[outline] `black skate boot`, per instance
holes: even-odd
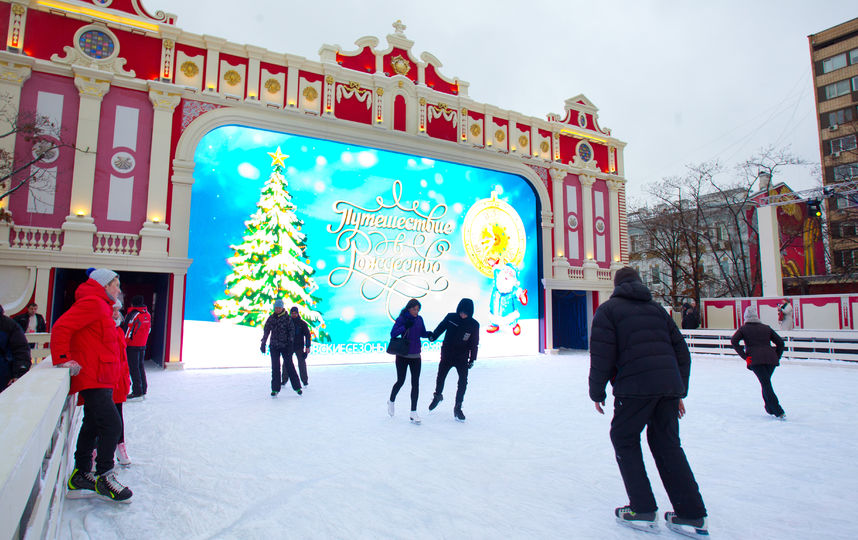
[[[131,503],[132,492],[129,488],[118,482],[112,469],[102,474],[97,476],[95,486],[97,494],[109,500],[116,502],[127,503]]]
[[[679,534],[694,538],[701,537],[709,537],[707,517],[694,519],[680,518],[673,512],[665,512],[665,518],[666,526],[671,530]]]
[[[466,419],[465,415],[464,415],[460,406],[456,406],[454,409],[454,416],[458,422],[464,422]]]
[[[67,483],[68,492],[66,498],[71,499],[75,499],[92,497],[96,495],[96,477],[90,472],[84,472],[75,468]]]
[[[442,395],[438,393],[434,393],[433,398],[431,402],[428,407],[428,410],[432,411],[433,410],[437,407],[440,402],[444,400]]]
[[[629,505],[615,509],[615,515],[619,524],[628,527],[646,532],[657,533],[658,529],[656,512],[636,512],[632,511]]]

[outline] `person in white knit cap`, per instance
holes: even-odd
[[[753,371],[760,383],[766,412],[781,420],[785,420],[785,413],[772,387],[771,377],[785,349],[784,341],[773,329],[761,321],[754,307],[748,306],[744,312],[744,323],[732,336],[731,343],[736,352],[746,361],[747,369]]]

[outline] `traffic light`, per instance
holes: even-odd
[[[807,206],[808,217],[813,217],[818,218],[822,217],[821,200],[817,199],[810,199],[806,202]]]

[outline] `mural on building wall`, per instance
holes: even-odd
[[[538,302],[534,301],[538,283],[537,203],[531,186],[520,176],[370,148],[228,125],[206,134],[197,148],[191,207],[189,256],[193,261],[188,273],[185,315],[185,344],[225,338],[227,332],[259,338],[274,299],[283,298],[287,306],[296,305],[313,330],[322,354],[383,352],[392,322],[409,298],[419,298],[423,307],[421,314],[430,330],[464,297],[475,299],[475,318],[482,323],[481,356],[536,353],[539,347]]]

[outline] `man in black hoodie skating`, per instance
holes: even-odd
[[[645,470],[640,441],[640,434],[646,426],[648,444],[674,511],[664,514],[667,527],[690,536],[708,535],[707,514],[699,489],[680,442],[678,420],[686,413],[682,399],[687,395],[691,364],[690,353],[684,338],[664,308],[652,300],[651,291],[642,283],[638,272],[629,266],[616,271],[614,281],[615,287],[610,299],[598,307],[592,322],[590,355],[589,394],[598,412],[604,415],[607,382],[612,382],[614,398],[614,413],[609,434],[630,504],[614,510],[619,523],[630,527],[650,531],[655,531],[657,505]]]
[[[430,340],[435,341],[442,333],[446,332],[442,345],[435,392],[428,410],[434,410],[443,399],[442,393],[447,375],[451,369],[455,367],[459,375],[454,412],[455,418],[459,421],[466,421],[461,408],[467,385],[468,370],[472,367],[476,359],[479,341],[479,323],[473,318],[474,308],[473,300],[464,297],[459,303],[455,313],[448,313],[442,321],[432,333]]]

